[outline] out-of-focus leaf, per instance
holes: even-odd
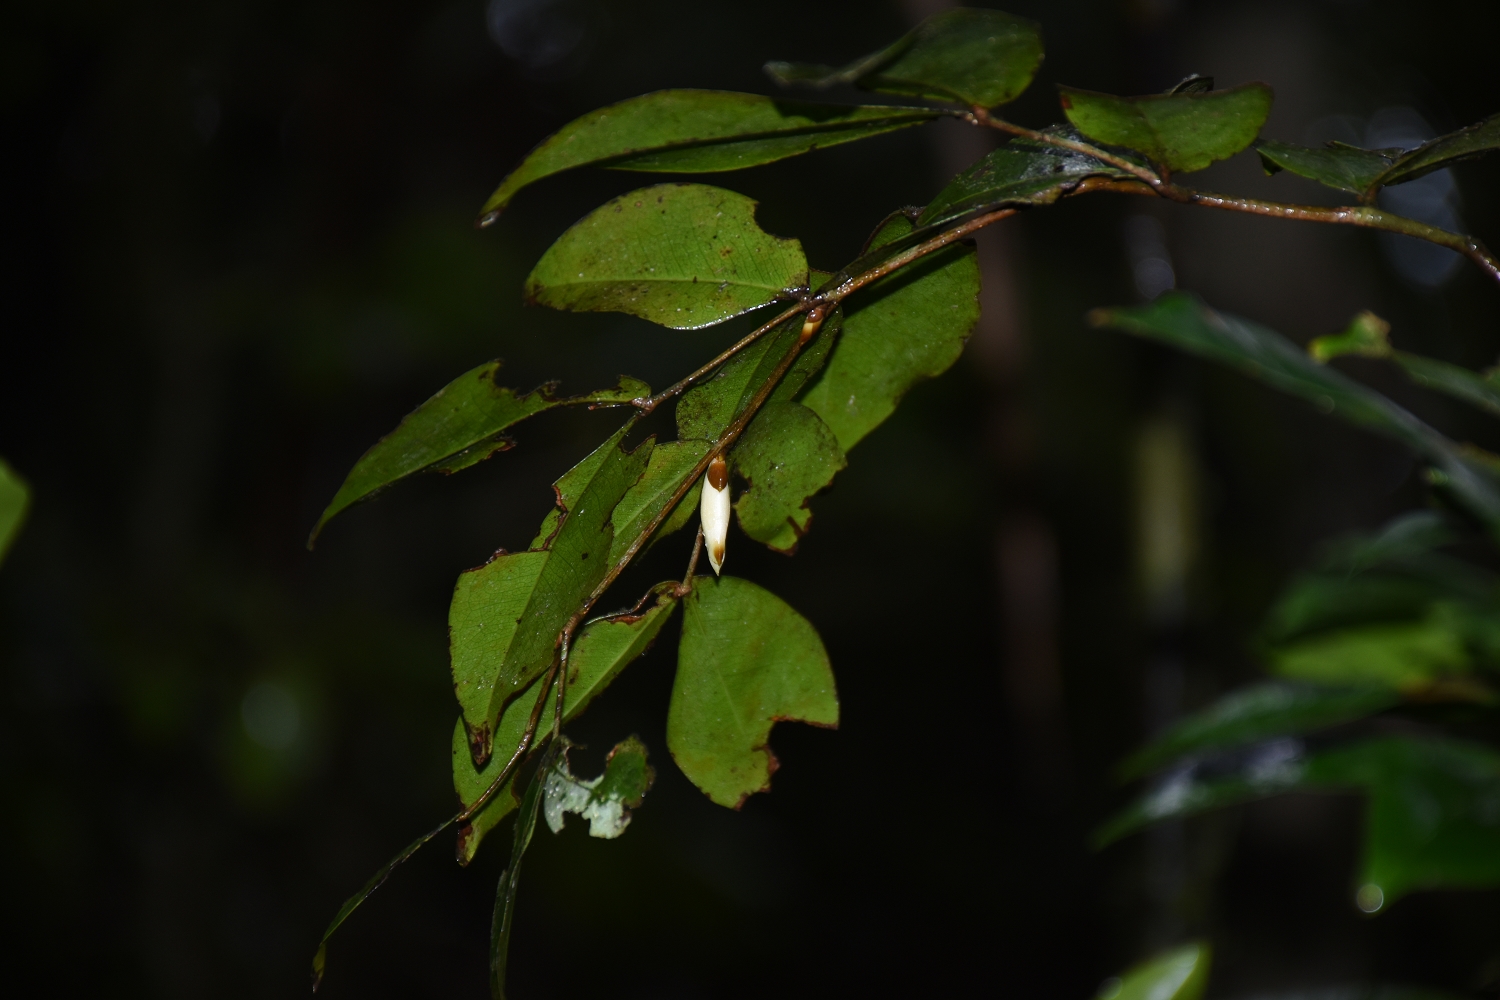
[[[1121,767],[1122,775],[1136,777],[1154,771],[1178,758],[1258,742],[1274,737],[1301,734],[1346,722],[1389,709],[1400,702],[1400,697],[1387,687],[1334,688],[1264,682],[1230,693],[1205,709],[1176,723],[1160,738],[1128,759]]]
[[[514,171],[506,177],[481,210],[480,225],[491,223],[523,187],[562,171],[589,165],[636,171],[708,173],[741,169],[931,121],[946,113],[934,109],[879,106],[845,106],[778,100],[763,95],[711,90],[675,89],[655,92],[607,106],[574,120],[538,145]]]
[[[1135,966],[1101,988],[1095,1000],[1199,1000],[1206,986],[1211,962],[1211,949],[1206,943],[1196,942],[1169,950]]]
[[[556,484],[557,508],[537,542],[526,553],[499,553],[484,565],[459,576],[449,613],[451,655],[454,684],[476,763],[483,763],[489,756],[493,728],[505,705],[547,668],[556,653],[560,631],[607,572],[613,536],[610,513],[647,467],[653,444],[649,440],[632,452],[625,452],[620,444],[632,424],[628,423]]]
[[[1388,339],[1390,323],[1366,310],[1357,315],[1343,332],[1315,338],[1308,346],[1309,354],[1319,362],[1350,354],[1394,360],[1417,384],[1500,415],[1500,368],[1480,373],[1440,360],[1392,349]]]
[[[1068,118],[1083,134],[1097,141],[1138,151],[1172,172],[1199,171],[1246,148],[1256,138],[1269,113],[1273,98],[1271,88],[1262,83],[1248,83],[1227,90],[1132,97],[1128,98],[1065,87],[1060,88],[1062,105]]]
[[[756,201],[734,192],[702,184],[663,184],[631,192],[603,205],[570,228],[547,250],[526,281],[526,301],[569,311],[615,311],[629,313],[674,329],[693,329],[715,324],[766,304],[806,283],[808,270],[799,241],[770,236],[754,220]]]
[[[632,809],[638,807],[654,781],[654,771],[648,764],[646,747],[637,737],[632,736],[613,747],[607,759],[605,772],[597,778],[583,780],[573,775],[569,766],[566,745],[545,778],[543,812],[550,829],[556,834],[564,828],[565,813],[572,812],[590,822],[590,836],[605,839],[617,838],[630,823]]]
[[[1327,751],[1309,760],[1306,781],[1317,785],[1362,788],[1368,795],[1364,848],[1356,900],[1365,912],[1377,912],[1411,891],[1429,888],[1486,888],[1500,885],[1500,755],[1487,746],[1455,740],[1388,737]]]
[[[1496,114],[1480,122],[1432,140],[1398,158],[1371,186],[1390,185],[1409,181],[1462,160],[1477,157],[1500,147],[1500,114]]]
[[[1384,396],[1315,361],[1289,341],[1269,329],[1211,310],[1193,295],[1170,291],[1145,306],[1094,310],[1090,320],[1097,326],[1110,326],[1161,341],[1175,347],[1233,367],[1280,390],[1298,396],[1347,421],[1392,438],[1421,454],[1433,466],[1434,480],[1487,526],[1492,533],[1500,536],[1500,481],[1450,440]]]
[[[608,561],[612,565],[618,561],[640,533],[658,516],[697,465],[709,453],[710,445],[707,441],[689,440],[656,444],[643,476],[624,496],[616,506],[612,515],[613,537]],[[685,497],[680,506],[686,505],[689,499]],[[665,522],[658,532],[664,534]]]
[[[564,701],[564,722],[579,716],[625,667],[649,648],[677,606],[674,583],[666,582],[655,588],[657,603],[640,614],[598,620],[585,627],[575,641],[569,659],[569,679]],[[498,776],[519,745],[543,683],[540,678],[507,706],[496,728],[493,754],[482,770],[474,766],[462,718],[455,726],[452,748],[452,762],[456,793],[464,808],[470,807]],[[471,861],[485,835],[516,808],[517,802],[509,783],[460,831],[456,854],[461,865]],[[544,708],[540,726],[549,729],[551,717]]]
[[[329,519],[353,504],[369,498],[395,482],[426,470],[452,474],[513,446],[504,431],[531,415],[559,406],[628,404],[634,398],[650,396],[650,387],[641,381],[622,376],[617,387],[574,397],[553,397],[550,384],[523,395],[494,382],[502,363],[497,360],[483,364],[454,380],[401,421],[397,428],[370,448],[357,462],[312,531],[308,544],[310,548]]]
[[[1328,573],[1303,576],[1288,587],[1269,613],[1261,640],[1271,646],[1282,646],[1308,636],[1373,622],[1414,621],[1427,617],[1435,604],[1446,596],[1443,590],[1420,578],[1390,573],[1347,575]]]
[[[1392,358],[1417,384],[1478,407],[1496,415],[1500,415],[1500,369],[1493,369],[1480,373],[1444,361],[1402,351],[1393,351]]]
[[[1374,624],[1322,633],[1273,650],[1270,655],[1274,672],[1289,679],[1327,685],[1378,685],[1401,691],[1417,691],[1444,677],[1467,672],[1471,659],[1450,617],[1437,612],[1424,621]]]
[[[30,502],[30,492],[26,483],[4,460],[0,460],[0,562],[4,558],[24,522]]]
[[[728,577],[695,577],[692,593],[685,599],[684,625],[667,724],[668,748],[679,767],[713,802],[737,809],[749,795],[767,790],[777,761],[767,745],[772,724],[781,721],[800,721],[827,727],[837,726],[839,711],[833,676],[823,644],[811,624],[776,596],[746,580]]]
[[[800,399],[832,430],[845,454],[892,413],[901,399],[917,383],[945,372],[957,359],[979,315],[980,270],[972,247],[956,244],[875,283],[850,298],[842,332],[825,368]],[[912,222],[898,216],[883,226],[874,243],[892,242],[911,230]]]
[[[730,456],[734,468],[751,486],[734,504],[740,525],[748,536],[780,552],[792,553],[813,518],[806,501],[830,484],[834,476],[848,464],[831,429],[808,407],[792,402],[768,402],[751,422]]]
[[[520,803],[520,811],[514,827],[512,852],[509,865],[502,873],[498,883],[492,921],[490,948],[490,985],[492,1000],[504,1000],[509,944],[514,924],[514,909],[521,863],[532,838],[541,801],[544,778],[551,771],[558,749],[555,745],[547,750]]]
[[[954,178],[926,207],[917,222],[919,226],[940,225],[969,214],[1012,206],[1051,204],[1077,187],[1085,178],[1098,176],[1134,180],[1133,174],[1109,163],[1071,150],[1015,140],[991,152]],[[1056,126],[1046,131],[1062,134],[1069,138],[1081,138],[1074,129]]]
[[[1325,362],[1341,356],[1352,355],[1371,357],[1388,357],[1392,353],[1388,338],[1390,324],[1372,312],[1362,311],[1353,318],[1347,328],[1339,333],[1320,336],[1309,342],[1306,352],[1316,361]]]
[[[1285,792],[1309,790],[1361,790],[1368,796],[1362,868],[1355,897],[1360,908],[1373,913],[1413,890],[1425,888],[1476,888],[1500,885],[1500,755],[1487,746],[1455,740],[1397,736],[1358,741],[1308,756],[1298,740],[1275,740],[1242,757],[1230,773],[1214,774],[1196,765],[1179,768],[1104,826],[1097,834],[1098,843],[1107,843],[1147,824]]]
[[[837,69],[822,65],[782,62],[767,63],[766,72],[779,83],[822,87],[850,83],[867,90],[949,101],[969,106],[993,107],[1014,100],[1030,84],[1043,58],[1040,28],[1035,22],[993,10],[958,8],[933,15],[893,45]]]
[[[1369,150],[1333,141],[1322,147],[1313,147],[1262,139],[1254,144],[1267,174],[1274,174],[1282,170],[1310,179],[1329,187],[1362,196],[1369,192],[1379,176],[1387,170],[1401,151],[1397,149]]]

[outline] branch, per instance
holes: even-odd
[[[1152,188],[1138,182],[1091,178],[1082,183],[1071,193],[1075,195],[1099,191],[1163,197],[1172,201],[1276,218],[1356,226],[1415,237],[1455,251],[1467,257],[1490,277],[1500,283],[1500,262],[1480,240],[1472,236],[1452,232],[1370,206],[1321,207],[1289,204],[1199,191],[1173,184],[1165,184]]]
[[[1059,136],[1026,128],[992,116],[983,107],[975,106],[966,118],[976,125],[988,127],[1040,143],[1070,150],[1110,164],[1135,175],[1143,182],[1155,188],[1166,183],[1158,174],[1148,168],[1089,144]]]

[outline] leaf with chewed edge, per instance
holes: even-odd
[[[625,312],[674,329],[694,329],[718,323],[774,301],[807,282],[808,267],[799,241],[766,234],[755,222],[755,201],[738,193],[702,184],[663,184],[631,192],[603,205],[570,228],[546,251],[525,282],[526,301],[568,311]]]
[[[751,485],[734,504],[741,528],[749,537],[783,553],[791,553],[809,528],[813,516],[806,503],[815,494],[830,485],[835,475],[848,465],[836,438],[815,412],[800,404],[789,402],[768,402],[749,424],[730,456],[734,470]]]
[[[648,650],[676,608],[675,583],[668,581],[654,587],[657,602],[641,613],[597,620],[586,626],[575,641],[569,659],[569,677],[564,706],[564,722],[579,716],[624,668]],[[465,808],[473,804],[499,775],[519,744],[537,700],[540,679],[507,706],[496,728],[493,754],[483,769],[475,768],[462,719],[455,726],[452,747],[452,763],[456,794]],[[506,786],[460,831],[456,853],[460,864],[469,864],[486,834],[515,809],[517,802],[510,786]],[[542,726],[550,726],[550,716],[543,712]]]
[[[681,771],[715,803],[737,809],[749,795],[768,790],[776,761],[767,744],[772,726],[779,721],[799,721],[830,728],[838,726],[839,710],[832,671],[823,645],[811,623],[774,595],[746,579],[695,577],[692,591],[684,601],[684,624],[667,723],[668,747]]]
[[[550,384],[523,395],[494,381],[502,364],[498,359],[477,367],[455,379],[401,421],[397,428],[370,448],[355,465],[313,529],[307,542],[310,549],[327,522],[341,511],[410,476],[429,470],[452,474],[513,446],[504,431],[536,413],[561,406],[629,404],[634,398],[650,396],[648,384],[622,375],[617,387],[574,397],[553,397]]]
[[[864,288],[848,301],[842,331],[825,366],[798,401],[818,415],[834,434],[846,455],[860,440],[892,414],[900,400],[915,384],[943,373],[957,360],[979,316],[980,275],[974,248],[959,243]],[[877,248],[913,231],[910,220],[898,215],[887,221],[871,242]]]
[[[646,746],[637,737],[632,736],[614,746],[608,755],[604,774],[592,779],[579,778],[572,773],[567,756],[567,743],[546,776],[544,788],[543,814],[553,834],[564,828],[566,813],[575,813],[590,823],[590,837],[613,840],[622,834],[631,821],[631,810],[639,806],[654,781],[654,772],[648,763]]]

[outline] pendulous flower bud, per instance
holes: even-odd
[[[730,519],[731,505],[727,464],[720,455],[711,460],[705,475],[700,503],[701,521],[705,545],[710,563],[716,575],[720,573],[725,556],[727,533]]]

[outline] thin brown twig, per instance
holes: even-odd
[[[741,351],[755,342],[766,333],[800,312],[806,311],[807,306],[801,301],[796,305],[789,308],[748,334],[694,372],[667,389],[652,396],[633,400],[629,404],[637,407],[641,415],[649,414],[663,402],[680,394],[717,369]]]
[[[1071,195],[1101,191],[1161,197],[1172,201],[1276,218],[1354,226],[1396,233],[1421,239],[1463,254],[1494,280],[1500,283],[1500,262],[1482,242],[1473,236],[1452,232],[1370,206],[1319,207],[1281,203],[1251,198],[1198,191],[1174,184],[1153,188],[1134,181],[1091,178],[1081,183]]]
[[[704,536],[702,526],[700,522],[696,535],[695,541],[685,575],[682,582],[676,590],[676,594],[679,598],[684,596],[691,591],[691,584],[703,546]]]

